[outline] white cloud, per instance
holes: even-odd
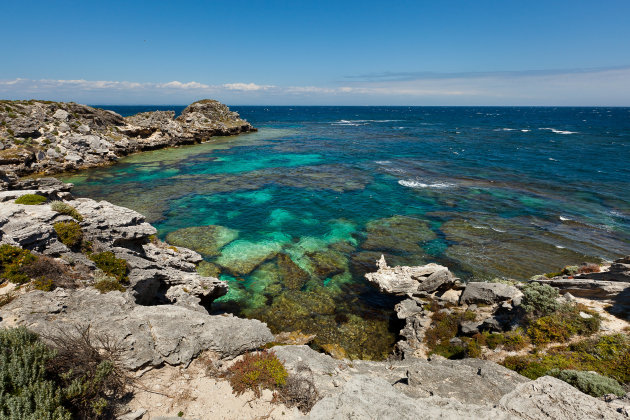
[[[258,85],[254,83],[229,83],[222,86],[228,90],[247,91],[253,91],[268,90],[276,87],[272,85]]]
[[[61,80],[45,79],[35,80],[20,78],[9,80],[0,80],[0,96],[12,99],[27,99],[34,98],[106,104],[145,103],[183,104],[203,98],[214,98],[230,104],[338,104],[342,105],[365,104],[434,105],[611,105],[630,106],[630,67],[605,69],[553,71],[444,74],[442,78],[435,74],[408,73],[403,77],[393,77],[387,78],[373,77],[369,80],[350,81],[334,86],[281,86],[239,82],[214,85],[194,81],[182,82],[178,80],[160,83],[120,81]]]

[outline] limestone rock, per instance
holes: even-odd
[[[494,304],[503,301],[513,299],[522,294],[516,287],[500,283],[478,282],[468,282],[460,299],[460,302],[466,304],[478,303],[489,304]]]
[[[142,306],[136,304],[130,295],[117,292],[102,294],[95,290],[86,288],[73,290],[58,289],[52,292],[34,291],[23,295],[2,308],[2,318],[1,327],[23,325],[37,332],[46,333],[71,325],[90,325],[94,332],[106,334],[120,343],[123,351],[123,364],[129,368],[136,369],[147,366],[157,366],[163,363],[174,365],[186,365],[202,351],[212,350],[227,358],[232,358],[244,352],[259,348],[275,338],[263,322],[255,320],[246,320],[231,316],[211,315],[175,305]]]
[[[499,406],[516,418],[535,420],[543,418],[550,418],[560,420],[591,419],[619,419],[625,417],[611,408],[604,402],[585,394],[568,384],[553,377],[545,376],[534,381],[523,383],[517,386],[515,390],[501,398]]]
[[[365,275],[366,279],[373,284],[378,287],[381,292],[402,296],[408,295],[409,296],[423,292],[431,293],[441,289],[447,288],[455,283],[456,278],[446,267],[432,263],[424,266],[411,267],[403,266],[389,267],[386,262],[384,256],[382,256],[378,263],[378,271],[374,273],[369,273]]]

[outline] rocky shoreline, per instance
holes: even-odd
[[[121,351],[120,364],[143,385],[134,390],[135,397],[123,406],[118,415],[125,419],[153,419],[181,414],[187,418],[207,418],[207,409],[220,401],[234,403],[212,418],[292,418],[333,419],[356,418],[504,418],[509,419],[628,418],[630,413],[627,397],[594,398],[550,375],[531,380],[492,361],[475,358],[448,360],[427,348],[426,335],[436,323],[435,315],[474,314],[474,318],[458,318],[457,333],[448,344],[463,349],[471,343],[467,337],[484,331],[507,332],[522,318],[523,285],[498,283],[460,283],[447,268],[435,264],[419,267],[389,267],[382,257],[377,272],[365,275],[381,291],[406,298],[394,308],[399,318],[405,322],[396,354],[384,362],[338,360],[300,344],[312,339],[295,334],[274,336],[262,321],[207,313],[213,299],[227,293],[227,284],[215,278],[199,276],[194,266],[202,259],[196,252],[161,242],[154,237],[156,230],[137,212],[102,201],[72,198],[71,186],[50,178],[18,180],[7,176],[4,190],[0,192],[0,244],[27,251],[45,264],[45,272],[54,283],[42,288],[33,274],[20,286],[6,281],[0,289],[4,305],[0,307],[0,328],[24,326],[43,335],[57,329],[86,325],[116,341]],[[245,353],[270,347],[291,375],[309,375],[319,397],[308,414],[281,404],[272,404],[267,393],[254,405],[245,403],[252,398],[232,395],[224,379],[208,372],[224,371]],[[583,298],[605,299],[625,311],[630,260],[622,259],[596,273],[540,279],[540,283],[558,285],[565,294],[558,301],[568,301],[582,283]],[[81,232],[80,241],[70,244],[59,227],[77,224]],[[119,275],[95,256],[110,255],[113,262],[123,261],[126,271]],[[123,287],[106,293],[96,290],[103,280]],[[40,204],[18,204],[38,195],[44,198]],[[223,389],[215,395],[204,395],[203,389]]]
[[[78,104],[35,100],[27,101],[0,101],[0,171],[9,175],[52,174],[110,164],[122,156],[136,152],[203,142],[215,136],[224,136],[256,131],[254,127],[226,106],[217,101],[206,99],[190,104],[176,119],[174,111],[162,111],[146,112],[127,117],[123,117],[115,112]]]

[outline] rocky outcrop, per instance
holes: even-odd
[[[536,380],[519,385],[513,391],[502,398],[499,403],[499,407],[514,418],[531,420],[547,418],[562,420],[587,419],[615,419],[628,418],[624,413],[616,411],[602,401],[582,393],[570,385],[553,377],[545,376]]]
[[[374,273],[369,273],[365,275],[367,280],[378,287],[381,292],[401,296],[407,296],[420,295],[437,291],[443,289],[449,288],[455,284],[456,278],[446,267],[435,264],[428,264],[424,266],[419,266],[413,267],[403,266],[389,267],[383,255],[377,263],[378,271]]]
[[[308,417],[312,419],[390,419],[432,419],[436,418],[459,419],[463,418],[480,419],[516,419],[623,418],[617,407],[584,394],[569,385],[554,378],[546,377],[533,381],[492,362],[476,359],[452,360],[424,360],[416,358],[378,362],[336,360],[326,355],[318,353],[306,346],[280,346],[272,348],[290,372],[305,371],[310,372],[322,399],[315,404]]]
[[[172,365],[188,365],[192,359],[203,351],[210,350],[225,358],[232,358],[247,351],[259,348],[274,339],[269,329],[261,321],[241,319],[233,316],[211,315],[185,307],[170,305],[144,306],[136,304],[135,300],[127,293],[113,292],[102,294],[90,287],[72,290],[60,289],[50,292],[34,291],[23,295],[2,308],[0,327],[24,326],[45,336],[62,329],[66,331],[73,326],[89,326],[94,334],[108,337],[121,348],[121,362],[129,369],[137,369],[150,366],[155,367],[165,363]]]
[[[232,135],[257,130],[226,106],[214,100],[202,100],[189,105],[177,119],[172,111],[147,112],[124,118],[114,112],[73,103],[64,103],[45,101],[0,101],[0,170],[21,176],[33,173],[53,173],[102,165],[115,161],[121,156],[134,152],[205,141],[214,136]]]
[[[575,296],[601,299],[608,298],[614,298],[619,295],[623,295],[627,299],[630,294],[630,255],[616,260],[610,264],[602,266],[597,272],[583,273],[572,275],[565,274],[551,278],[543,276],[536,276],[531,280],[541,283],[548,284],[559,289],[563,293],[570,293]]]
[[[465,304],[481,303],[484,304],[492,304],[503,301],[511,300],[523,295],[516,287],[501,283],[475,282],[467,283],[463,293],[462,293],[460,301]]]
[[[84,242],[91,244],[93,252],[110,252],[126,261],[129,269],[129,290],[139,304],[172,303],[189,306],[204,311],[197,303],[209,304],[214,299],[227,293],[227,284],[215,278],[200,276],[196,271],[196,264],[202,260],[200,255],[190,249],[170,247],[155,238],[156,229],[145,221],[144,216],[132,210],[103,201],[99,202],[89,199],[70,199],[71,185],[45,180],[38,184],[31,181],[29,190],[12,190],[0,192],[0,242],[20,247],[53,257],[61,257],[67,264],[84,266],[89,274],[84,280],[89,284],[98,273],[94,264],[81,250],[72,249],[62,243],[54,228],[55,223],[73,221],[73,217],[55,212],[49,204],[35,205],[22,205],[14,203],[15,198],[27,194],[37,193],[53,199],[64,198],[66,203],[74,207],[82,216],[82,221],[78,222],[83,233]],[[13,187],[23,187],[24,183],[18,183]]]

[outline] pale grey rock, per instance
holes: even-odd
[[[62,109],[57,109],[53,115],[53,118],[60,120],[66,121],[67,120],[69,115],[68,112]]]
[[[146,414],[147,410],[143,408],[141,408],[134,411],[121,415],[117,417],[117,420],[138,420],[140,419]]]
[[[56,329],[76,325],[90,325],[94,332],[103,333],[119,342],[123,351],[122,362],[128,368],[137,369],[147,366],[158,366],[163,363],[174,365],[187,365],[202,351],[211,350],[226,358],[232,358],[247,351],[254,350],[273,340],[274,336],[261,321],[241,319],[230,315],[211,315],[175,305],[142,306],[137,304],[129,294],[117,292],[102,293],[90,288],[72,290],[58,289],[52,292],[34,291],[21,296],[2,308],[2,319],[0,327],[22,325],[41,333],[50,333]]]
[[[508,414],[491,407],[474,404],[464,404],[453,399],[446,399],[437,397],[419,398],[414,398],[404,395],[382,378],[358,375],[346,382],[334,395],[327,396],[315,404],[308,417],[312,420],[381,419],[440,419],[493,419],[500,420],[511,418]]]
[[[395,310],[399,319],[405,319],[417,314],[421,314],[425,311],[420,304],[416,301],[412,299],[406,299],[396,305],[395,306]]]
[[[499,406],[515,418],[532,420],[547,419],[565,420],[588,419],[613,419],[628,418],[609,407],[605,402],[585,394],[568,384],[553,377],[545,376],[536,380],[518,385],[515,390],[501,398]]]
[[[431,263],[424,266],[419,266],[413,267],[403,266],[389,267],[386,262],[383,254],[377,264],[378,271],[374,273],[368,273],[364,276],[368,281],[378,287],[381,292],[401,296],[410,296],[419,294],[423,292],[430,293],[453,285],[457,281],[455,277],[446,267]]]
[[[464,304],[478,303],[489,304],[493,304],[513,299],[522,294],[516,287],[501,283],[477,282],[468,282],[461,296],[460,302]]]
[[[480,332],[479,330],[480,326],[481,328],[482,322],[472,321],[462,321],[459,326],[460,332],[464,335],[473,335]]]

